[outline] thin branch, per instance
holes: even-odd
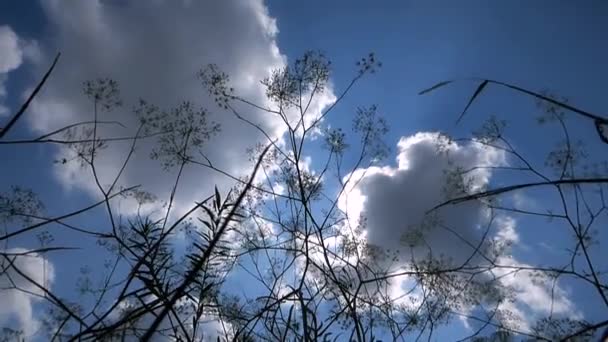
[[[29,106],[31,102],[38,93],[49,77],[58,61],[61,54],[62,53],[58,53],[55,58],[52,64],[41,80],[37,86],[26,101],[19,110],[12,118],[4,128],[0,128],[0,139],[2,139],[19,119],[23,115],[25,111]]]

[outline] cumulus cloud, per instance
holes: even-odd
[[[10,27],[5,25],[6,26],[0,26],[0,117],[8,115],[9,109],[5,106],[1,102],[7,94],[5,82],[6,82],[8,73],[16,69],[21,65],[23,58],[23,52],[19,44],[19,39],[17,35]]]
[[[202,151],[216,167],[238,176],[248,170],[246,149],[265,139],[262,134],[227,112],[217,109],[196,76],[197,72],[208,63],[214,63],[231,77],[231,84],[239,94],[258,104],[266,105],[265,91],[258,81],[269,76],[272,70],[285,65],[287,59],[280,53],[276,40],[278,28],[261,0],[208,2],[190,1],[179,2],[169,1],[124,2],[86,1],[67,7],[60,1],[42,1],[55,40],[46,42],[43,49],[47,58],[59,49],[63,55],[52,81],[33,105],[33,115],[29,115],[31,128],[40,132],[47,132],[69,124],[93,119],[93,106],[82,93],[82,81],[99,77],[109,77],[118,81],[125,106],[108,113],[101,114],[98,120],[118,120],[129,128],[124,129],[115,125],[99,126],[99,136],[125,136],[134,133],[138,123],[131,110],[139,97],[164,109],[174,108],[183,101],[191,101],[197,106],[202,106],[209,110],[208,121],[221,124],[221,133],[212,137]],[[161,170],[158,161],[150,161],[149,156],[152,140],[146,140],[139,144],[136,154],[123,175],[122,184],[140,184],[163,198],[169,193],[176,176]],[[178,192],[178,205],[187,206],[218,184],[222,187],[232,183],[223,176],[208,170],[199,168],[186,168]],[[123,162],[129,144],[113,144],[101,153],[97,163],[102,184],[110,183]],[[84,171],[76,165],[68,163],[55,169],[57,177],[66,187],[75,187],[97,192],[89,171]],[[284,128],[279,117],[248,108],[242,111],[243,116],[277,137],[283,133]],[[335,98],[329,91],[310,107],[318,112]]]
[[[445,172],[458,166],[467,167],[474,165],[490,165],[502,162],[504,155],[495,149],[485,149],[477,144],[462,146],[450,142],[445,138],[433,133],[419,133],[413,136],[403,138],[398,142],[397,166],[372,167],[355,171],[352,179],[361,181],[351,183],[351,187],[340,200],[341,209],[347,213],[353,225],[357,225],[361,216],[365,218],[367,241],[371,244],[394,250],[401,250],[402,260],[410,260],[411,252],[402,247],[412,244],[416,245],[414,257],[426,257],[429,251],[439,251],[446,257],[450,258],[456,263],[463,263],[474,250],[470,247],[479,243],[484,231],[482,224],[488,216],[480,203],[470,202],[460,205],[441,208],[436,215],[443,225],[424,224],[427,217],[426,212],[445,199],[450,192],[458,191],[457,184],[453,183],[454,189],[449,189],[449,175]],[[468,173],[465,181],[470,189],[477,189],[486,185],[491,175],[487,169],[479,169]]]
[[[530,318],[530,312],[535,318],[546,317],[555,314],[567,314],[569,319],[578,320],[583,318],[582,314],[576,307],[569,298],[568,292],[559,286],[554,286],[553,280],[546,277],[539,277],[537,273],[527,270],[534,266],[513,259],[504,257],[499,259],[499,264],[504,267],[492,271],[495,276],[499,278],[502,285],[512,290],[515,296],[515,300],[502,303],[499,308],[506,311],[511,312],[520,330],[530,332],[533,321]]]
[[[446,260],[455,266],[464,265],[488,265],[487,259],[475,250],[485,251],[492,247],[499,247],[502,254],[495,262],[507,266],[484,276],[486,280],[496,281],[513,292],[516,301],[504,303],[501,308],[510,311],[522,322],[526,322],[526,313],[532,312],[540,314],[560,314],[576,312],[574,305],[569,301],[566,291],[557,286],[552,290],[551,286],[535,282],[532,276],[525,272],[513,274],[509,273],[513,268],[530,266],[511,256],[509,246],[519,243],[515,220],[508,216],[493,216],[481,203],[473,201],[453,206],[446,206],[428,215],[428,210],[449,198],[463,194],[464,188],[468,191],[478,191],[488,186],[492,175],[490,169],[473,167],[504,164],[507,160],[502,152],[476,143],[458,144],[436,133],[418,133],[412,136],[400,138],[395,165],[354,170],[353,181],[339,201],[340,208],[348,214],[351,227],[361,224],[366,239],[369,244],[396,251],[400,260],[393,266],[401,268],[429,258]],[[411,279],[403,278],[390,285],[392,296],[398,297]],[[447,170],[459,170],[467,176],[460,180]],[[523,329],[530,328],[524,324]]]
[[[0,26],[0,50],[2,54],[2,58],[0,60],[0,73],[6,73],[13,70],[17,68],[21,65],[23,57],[23,53],[19,45],[18,41],[18,37],[14,31],[10,27],[5,25],[6,26]]]
[[[12,248],[2,252],[4,255],[0,264],[0,298],[0,324],[5,325],[11,322],[18,322],[17,328],[11,324],[11,328],[15,330],[22,330],[25,336],[30,336],[37,331],[39,324],[34,313],[34,305],[43,300],[44,292],[27,279],[19,274],[19,272],[24,274],[29,278],[40,285],[49,288],[54,280],[54,270],[53,265],[42,256],[22,248]],[[11,261],[14,266],[11,266]]]
[[[42,72],[57,51],[61,51],[61,59],[49,81],[31,106],[32,111],[26,117],[32,131],[42,134],[75,123],[94,119],[94,105],[83,93],[83,81],[108,77],[118,82],[124,106],[99,113],[98,119],[105,122],[120,121],[124,127],[111,123],[98,124],[98,137],[121,137],[133,135],[140,123],[132,110],[140,98],[163,109],[173,109],[185,100],[207,109],[208,122],[220,123],[221,132],[210,139],[200,150],[214,166],[238,177],[251,170],[246,149],[266,140],[264,135],[226,111],[217,108],[196,73],[208,63],[213,63],[230,76],[230,84],[239,95],[262,106],[269,106],[264,87],[258,82],[271,75],[272,70],[286,65],[287,59],[279,50],[276,40],[278,29],[262,0],[244,1],[178,1],[161,0],[120,2],[108,1],[86,1],[67,6],[61,1],[40,1],[48,22],[49,40],[41,40],[41,55],[35,72]],[[156,144],[155,138],[141,140],[119,183],[127,186],[140,184],[163,200],[168,198],[176,178],[177,170],[163,171],[159,161],[150,159],[150,153]],[[234,184],[233,180],[206,168],[190,165],[184,169],[177,191],[176,212],[191,205],[212,192],[215,184],[222,191]],[[74,155],[74,150],[59,146],[53,171],[59,182],[68,190],[81,190],[100,195],[90,170],[74,162],[61,163]],[[120,169],[131,143],[112,142],[96,156],[97,173],[103,186],[107,186]],[[242,106],[241,115],[261,127],[273,138],[281,137],[286,128],[279,116]],[[309,106],[310,116],[304,121],[309,124],[326,107],[336,99],[328,86],[325,92]],[[123,202],[122,213],[133,212],[132,203]],[[209,331],[219,330],[218,322],[211,321],[207,324]],[[289,119],[298,120],[296,113],[289,112]]]
[[[37,41],[33,40],[26,40],[21,38],[14,32],[10,26],[4,25],[0,27],[0,117],[8,115],[10,111],[8,107],[3,102],[7,95],[6,83],[8,79],[8,74],[17,69],[26,61],[40,62],[40,51]]]

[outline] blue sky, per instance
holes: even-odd
[[[469,81],[457,82],[420,97],[417,92],[443,80],[476,77],[495,79],[538,91],[546,89],[565,97],[577,107],[598,114],[606,113],[604,80],[608,79],[608,51],[604,39],[608,28],[608,3],[600,1],[570,2],[562,1],[462,2],[432,1],[313,1],[301,2],[273,0],[261,1],[169,6],[170,21],[154,5],[126,5],[114,0],[68,6],[59,2],[0,2],[0,27],[7,27],[18,36],[22,58],[18,66],[0,74],[7,96],[0,96],[0,103],[13,112],[58,50],[63,53],[61,62],[42,95],[39,108],[33,108],[6,139],[35,136],[72,120],[81,119],[87,105],[76,89],[84,79],[102,76],[114,77],[130,88],[122,89],[125,96],[155,98],[162,105],[200,96],[201,90],[194,88],[196,70],[207,63],[217,63],[233,74],[244,94],[258,100],[261,91],[248,84],[247,76],[263,76],[267,69],[293,60],[309,49],[322,50],[332,61],[331,84],[336,95],[347,85],[355,70],[354,61],[372,51],[384,63],[381,71],[361,81],[324,124],[348,127],[357,107],[376,104],[391,128],[385,139],[392,152],[381,165],[397,170],[398,142],[419,132],[442,132],[465,138],[491,115],[507,120],[506,134],[517,149],[542,169],[545,155],[559,139],[557,124],[536,125],[540,110],[531,98],[495,86],[487,87],[458,126],[454,123],[477,84]],[[60,148],[43,145],[0,145],[1,168],[0,193],[14,184],[31,187],[45,204],[48,213],[57,214],[75,209],[97,198],[86,185],[89,173],[52,164],[62,154]],[[518,241],[512,255],[521,263],[548,264],[565,256],[563,249],[571,243],[567,230],[554,222],[516,215]],[[221,165],[235,172],[244,171],[238,161],[245,149],[260,138],[222,116],[215,117],[228,128],[215,143],[229,147],[215,155]],[[73,295],[74,279],[85,257],[88,264],[102,264],[101,259],[84,250],[71,253],[57,253],[49,258],[55,269],[54,290],[68,298]],[[597,305],[597,296],[576,281],[559,283],[578,312],[591,322],[606,319],[606,308]],[[567,115],[567,121],[574,137],[585,142],[590,162],[605,162],[605,145],[601,145],[588,122]],[[125,183],[142,182],[163,195],[172,183],[156,180],[168,174],[147,172],[150,165],[141,158],[125,177]],[[519,200],[541,210],[556,205],[554,193],[540,191],[520,194]],[[183,207],[212,187],[195,187],[196,172],[190,171],[178,206]],[[459,321],[434,336],[434,340],[450,340],[453,334],[466,336],[466,329]],[[101,229],[104,224],[101,212],[80,217],[70,222]],[[491,178],[494,186],[523,180],[520,174],[497,173]],[[34,235],[10,241],[11,247],[32,248],[37,242]],[[322,152],[313,144],[309,152],[312,168],[323,166],[324,159],[314,157]],[[82,243],[77,236],[59,233],[54,237],[69,246]],[[209,181],[225,189],[231,184],[221,176],[209,174]],[[106,162],[110,171],[122,154],[111,152]],[[593,253],[598,262],[606,257],[599,246]],[[0,50],[0,68],[9,54]],[[598,241],[606,241],[608,233],[599,231]],[[110,135],[122,135],[123,131],[105,131]],[[606,225],[605,216],[596,225]],[[9,117],[0,115],[0,124]]]

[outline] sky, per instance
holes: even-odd
[[[372,51],[383,63],[381,70],[358,84],[323,123],[331,127],[348,127],[358,107],[376,105],[390,126],[385,141],[391,152],[377,166],[355,171],[366,176],[339,205],[353,217],[368,216],[368,241],[388,248],[394,241],[396,227],[417,223],[425,209],[437,202],[448,160],[434,153],[439,131],[457,137],[467,137],[492,115],[509,122],[504,132],[517,149],[545,171],[545,155],[561,140],[557,124],[538,125],[536,119],[542,111],[531,98],[497,86],[487,86],[459,125],[455,122],[477,84],[463,79],[422,96],[418,92],[446,79],[489,78],[566,97],[569,102],[592,113],[606,113],[604,83],[608,76],[605,34],[608,30],[608,2],[526,1],[495,2],[475,1],[314,1],[301,2],[276,0],[180,1],[159,0],[146,2],[107,0],[71,2],[45,0],[25,2],[0,1],[0,127],[14,113],[59,51],[62,55],[55,72],[23,119],[5,139],[15,140],[38,136],[76,121],[90,120],[92,103],[80,92],[83,80],[109,76],[119,82],[122,96],[133,104],[139,97],[165,108],[187,100],[210,109],[211,121],[221,124],[221,132],[209,139],[213,147],[204,151],[215,165],[237,175],[250,171],[245,150],[263,140],[263,136],[235,118],[214,109],[195,74],[207,63],[219,64],[241,94],[260,103],[267,101],[258,81],[312,49],[321,51],[333,61],[329,88],[313,103],[312,112],[318,114],[333,102],[354,76],[356,60]],[[27,145],[0,145],[0,193],[6,193],[15,184],[35,190],[49,214],[64,213],[95,201],[99,193],[89,174],[74,163],[55,163],[74,154],[63,147],[35,144]],[[572,241],[568,231],[558,223],[523,215],[503,214],[496,228],[496,238],[512,243],[510,264],[562,264]],[[512,309],[522,316],[540,317],[549,311],[594,322],[605,319],[607,313],[589,287],[567,279],[555,286],[555,307],[547,309],[547,288],[535,285],[529,276],[503,278],[518,291],[518,301]],[[94,241],[83,242],[58,230],[53,237],[69,245],[82,244],[83,250],[49,255],[49,282],[61,296],[71,296],[85,258],[92,267],[102,264],[103,257],[87,254],[85,246],[95,247]],[[170,193],[176,172],[163,170],[144,153],[138,153],[122,176],[121,185],[141,184],[161,198]],[[215,172],[186,169],[176,200],[175,212],[184,212],[194,201],[211,193],[215,184],[224,191],[233,185],[232,180]],[[40,321],[40,300],[6,290],[1,296],[0,322],[17,322],[35,333],[34,322]],[[516,165],[512,157],[462,141],[451,147],[451,158],[458,165],[493,163]],[[567,120],[574,138],[584,141],[589,163],[605,163],[605,148],[594,135],[590,123],[569,114]],[[473,204],[442,213],[465,235],[474,240],[480,238],[476,224],[483,221],[483,210]],[[559,206],[553,193],[532,191],[513,194],[505,200],[541,211]],[[99,161],[102,183],[110,182],[124,157],[126,144],[116,144],[105,150]],[[503,185],[527,179],[514,172],[478,171],[471,178],[476,186]],[[120,120],[127,128],[109,124],[99,128],[104,136],[126,136],[137,122],[133,114],[122,110],[105,113],[106,120]],[[441,230],[435,229],[427,237],[433,248],[457,259],[467,247],[454,242]],[[279,138],[286,132],[277,119],[251,110],[248,117]],[[469,322],[455,321],[432,338],[438,341],[471,334]],[[31,235],[12,240],[2,249],[34,249],[39,239]],[[102,228],[101,212],[90,212],[72,222],[93,228]],[[322,167],[321,150],[314,146],[307,152],[311,169]],[[118,205],[125,212],[134,211],[133,203],[125,200]],[[40,258],[31,262],[32,273],[39,274]],[[592,252],[600,264],[604,255],[598,246]],[[597,240],[605,241],[607,233],[599,230]],[[605,215],[595,225],[607,224]]]

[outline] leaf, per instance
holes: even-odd
[[[608,144],[608,122],[597,119],[595,121],[595,126],[598,134],[600,138],[604,143]]]
[[[291,321],[294,307],[294,306],[293,304],[290,308],[288,315],[287,324],[288,327],[290,322]]]
[[[211,221],[215,221],[215,215],[212,210],[205,206],[202,206],[202,210],[203,208],[204,210],[207,214],[211,220]]]
[[[472,96],[461,114],[456,122],[457,125],[461,120],[465,114],[468,109],[471,105],[475,99],[481,92],[485,87],[488,84],[489,80],[484,80],[478,87]]]
[[[212,224],[205,220],[203,220],[199,218],[198,220],[210,229],[213,229]]]
[[[215,202],[216,208],[218,211],[221,206],[221,199],[220,194],[218,190],[217,186],[215,186]]]
[[[418,93],[418,95],[423,95],[444,86],[453,82],[453,80],[449,80],[447,81],[443,81],[436,84],[429,88],[423,90]]]

